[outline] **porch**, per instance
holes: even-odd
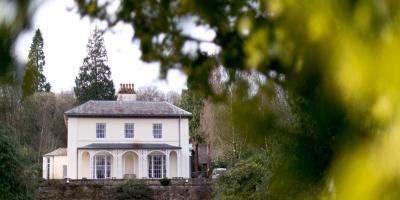
[[[141,145],[142,149],[126,148],[78,148],[78,157],[77,161],[78,165],[77,171],[78,179],[86,178],[89,179],[109,179],[116,178],[114,179],[133,178],[153,178],[158,179],[166,177],[171,178],[180,176],[181,151],[179,147],[175,147],[168,145],[160,145],[156,148],[153,146],[145,146]]]

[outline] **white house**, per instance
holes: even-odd
[[[116,101],[90,101],[65,112],[65,118],[68,129],[68,145],[66,155],[54,152],[44,155],[43,160],[43,178],[48,179],[56,178],[89,179],[126,178],[130,177],[145,178],[181,177],[190,178],[189,158],[190,154],[189,145],[189,119],[192,115],[188,112],[167,102],[150,102],[136,101],[136,95],[133,89],[133,84],[122,84]],[[66,169],[66,176],[62,172]],[[63,160],[67,160],[66,165]]]

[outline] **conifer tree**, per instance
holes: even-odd
[[[50,92],[51,87],[50,83],[46,82],[46,78],[43,73],[43,68],[45,64],[45,56],[43,50],[44,45],[42,35],[39,29],[37,29],[33,38],[28,57],[28,62],[25,68],[25,72],[22,85],[23,96],[25,97],[30,95],[36,92]]]
[[[85,102],[89,100],[115,100],[115,91],[113,82],[111,78],[111,72],[109,67],[107,63],[108,61],[107,54],[102,33],[99,29],[96,28],[89,39],[87,45],[87,51],[88,55],[84,59],[78,75],[75,80],[75,84],[74,91],[78,102],[81,103]]]

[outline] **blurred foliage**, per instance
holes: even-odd
[[[14,59],[13,52],[13,47],[14,43],[19,35],[22,31],[27,29],[30,25],[30,19],[32,14],[34,10],[30,5],[31,2],[28,0],[5,0],[0,2],[0,67],[0,81],[5,82],[15,81],[15,79],[19,77],[18,73],[17,64]]]
[[[13,199],[18,200],[32,199],[34,194],[30,190],[31,185],[29,185],[30,181],[23,181],[27,178],[31,177],[27,176],[29,172],[25,170],[24,154],[20,150],[22,149],[17,141],[15,136],[15,132],[8,126],[0,122],[0,199],[9,200]]]
[[[80,13],[105,20],[112,26],[121,21],[133,26],[135,31],[134,38],[140,41],[143,61],[160,61],[164,75],[168,68],[179,68],[187,74],[189,88],[203,91],[207,94],[211,93],[211,87],[207,87],[210,73],[217,63],[223,65],[229,74],[226,83],[236,82],[235,72],[254,70],[273,80],[272,72],[283,76],[281,85],[287,94],[298,124],[293,131],[269,129],[274,126],[268,119],[275,118],[254,105],[252,109],[245,108],[239,118],[245,123],[250,123],[256,132],[252,141],[258,141],[259,136],[275,140],[286,154],[282,158],[294,157],[284,165],[282,187],[285,191],[296,188],[295,182],[301,182],[306,188],[290,197],[295,198],[303,198],[308,192],[320,187],[326,187],[326,191],[319,194],[325,199],[380,199],[384,193],[390,192],[387,198],[397,199],[392,183],[398,181],[399,161],[400,155],[396,148],[400,142],[399,133],[400,116],[399,60],[398,53],[400,49],[399,27],[400,19],[400,2],[396,0],[304,0],[300,1],[286,0],[252,0],[168,1],[149,0],[134,1],[122,0],[117,10],[107,9],[109,4],[92,0],[76,0]],[[215,32],[215,37],[206,41],[182,30],[184,20],[192,20],[197,25]],[[199,48],[189,54],[181,50],[189,41],[199,46],[210,43],[220,48],[214,55],[209,55]]]

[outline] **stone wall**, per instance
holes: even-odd
[[[41,182],[37,192],[36,199],[51,200],[55,199],[59,200],[72,199],[82,200],[97,199],[112,200],[116,199],[116,188],[127,182],[124,180],[113,180],[72,180],[67,183],[65,180],[48,180]],[[154,199],[159,200],[202,200],[207,200],[212,199],[212,193],[211,181],[206,179],[187,179],[171,180],[170,185],[168,186],[162,186],[159,180],[142,179],[138,179],[137,182],[148,186],[154,191]]]

